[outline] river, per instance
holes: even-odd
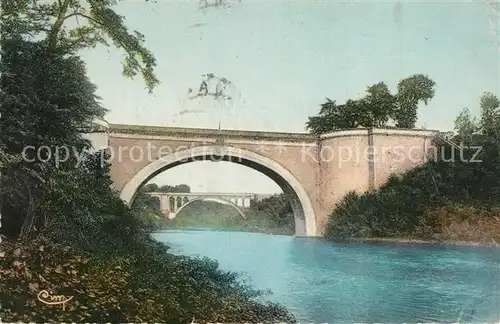
[[[416,245],[367,244],[363,243],[333,244],[320,239],[273,235],[255,233],[193,230],[189,231],[180,230],[153,233],[154,238],[170,246],[171,252],[177,254],[206,256],[217,260],[223,269],[244,272],[244,277],[257,289],[269,289],[274,293],[265,299],[278,302],[288,308],[296,317],[298,322],[319,323],[390,322],[475,322],[499,323],[500,318],[500,249],[475,247]]]

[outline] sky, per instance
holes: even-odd
[[[327,97],[338,102],[361,97],[368,86],[383,81],[394,91],[399,80],[416,73],[426,74],[436,82],[436,93],[429,105],[420,106],[417,126],[451,132],[456,117],[465,106],[475,115],[479,112],[479,98],[484,91],[500,94],[500,52],[499,21],[491,6],[486,1],[378,1],[256,1],[242,0],[228,9],[199,10],[198,1],[159,1],[155,3],[139,1],[121,1],[115,9],[126,18],[126,26],[144,33],[148,47],[156,57],[158,65],[156,71],[161,83],[150,96],[141,79],[125,79],[121,73],[122,52],[111,48],[100,47],[83,52],[90,79],[96,84],[104,106],[110,110],[106,118],[111,123],[188,127],[217,128],[219,123],[226,129],[305,132],[306,117],[316,115]],[[161,184],[189,184],[194,191],[274,193],[282,191],[274,182],[256,171],[231,163],[193,162],[164,172],[151,181]],[[188,100],[188,88],[197,91],[204,73],[211,73],[229,79],[233,85],[229,90],[233,102],[215,102],[207,98],[200,100]],[[185,110],[198,112],[181,114]]]

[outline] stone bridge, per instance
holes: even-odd
[[[392,173],[399,174],[425,162],[429,153],[435,151],[434,139],[440,132],[423,130],[381,129],[356,129],[339,131],[318,136],[304,133],[288,133],[184,128],[109,124],[101,123],[103,132],[90,135],[96,149],[106,148],[110,155],[111,175],[115,188],[126,202],[131,203],[139,187],[161,172],[183,164],[201,160],[226,161],[243,165],[265,174],[278,184],[290,201],[295,217],[295,232],[297,236],[321,236],[328,220],[328,216],[341,198],[350,191],[364,192],[375,189],[384,183]]]
[[[170,193],[160,192],[147,193],[152,197],[158,198],[161,212],[170,219],[175,218],[184,207],[195,201],[214,201],[220,203],[229,205],[235,208],[242,217],[245,218],[245,209],[250,207],[252,201],[258,202],[273,195],[273,194],[238,193],[208,193],[202,192],[196,193],[194,192],[186,193],[168,192]]]

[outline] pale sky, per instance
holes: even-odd
[[[127,80],[121,74],[121,53],[115,49],[97,48],[84,53],[90,78],[98,86],[103,105],[111,111],[106,118],[111,123],[216,128],[220,120],[222,128],[234,129],[303,132],[307,117],[317,114],[326,97],[340,102],[362,96],[367,86],[384,80],[393,91],[399,80],[415,73],[425,73],[437,83],[435,97],[429,105],[420,107],[417,126],[446,131],[452,130],[455,117],[465,106],[477,114],[480,95],[486,90],[499,95],[500,57],[499,19],[494,13],[487,1],[368,2],[310,1],[243,1],[230,9],[200,11],[196,1],[159,1],[155,3],[120,1],[117,11],[126,17],[126,25],[145,34],[147,45],[158,60],[157,74],[162,83],[152,96],[148,94],[141,79]],[[153,182],[172,185],[186,183],[195,191],[242,192],[280,192],[280,188],[264,175],[245,167],[229,163],[194,162],[167,171],[156,177]],[[203,73],[213,73],[231,80],[236,87],[229,93],[236,98],[230,107],[216,106],[211,100],[195,101],[186,99],[188,88],[197,90]],[[202,112],[179,115],[182,110],[198,110]]]

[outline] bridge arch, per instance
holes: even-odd
[[[285,194],[289,199],[294,213],[295,223],[295,236],[316,236],[316,221],[312,203],[309,196],[303,187],[293,174],[280,164],[273,160],[257,153],[242,149],[229,146],[222,147],[211,145],[209,146],[198,146],[168,154],[148,164],[135,175],[123,188],[120,195],[122,199],[130,205],[134,199],[139,187],[161,172],[179,165],[195,161],[205,160],[209,157],[216,157],[217,161],[228,161],[247,166],[268,176],[280,186]]]
[[[236,210],[243,219],[246,219],[246,217],[242,210],[236,205],[230,201],[226,199],[217,197],[199,197],[201,198],[197,198],[190,200],[179,208],[175,213],[175,215],[173,218],[177,217],[178,214],[187,206],[196,201],[212,201],[231,206],[232,207]]]

